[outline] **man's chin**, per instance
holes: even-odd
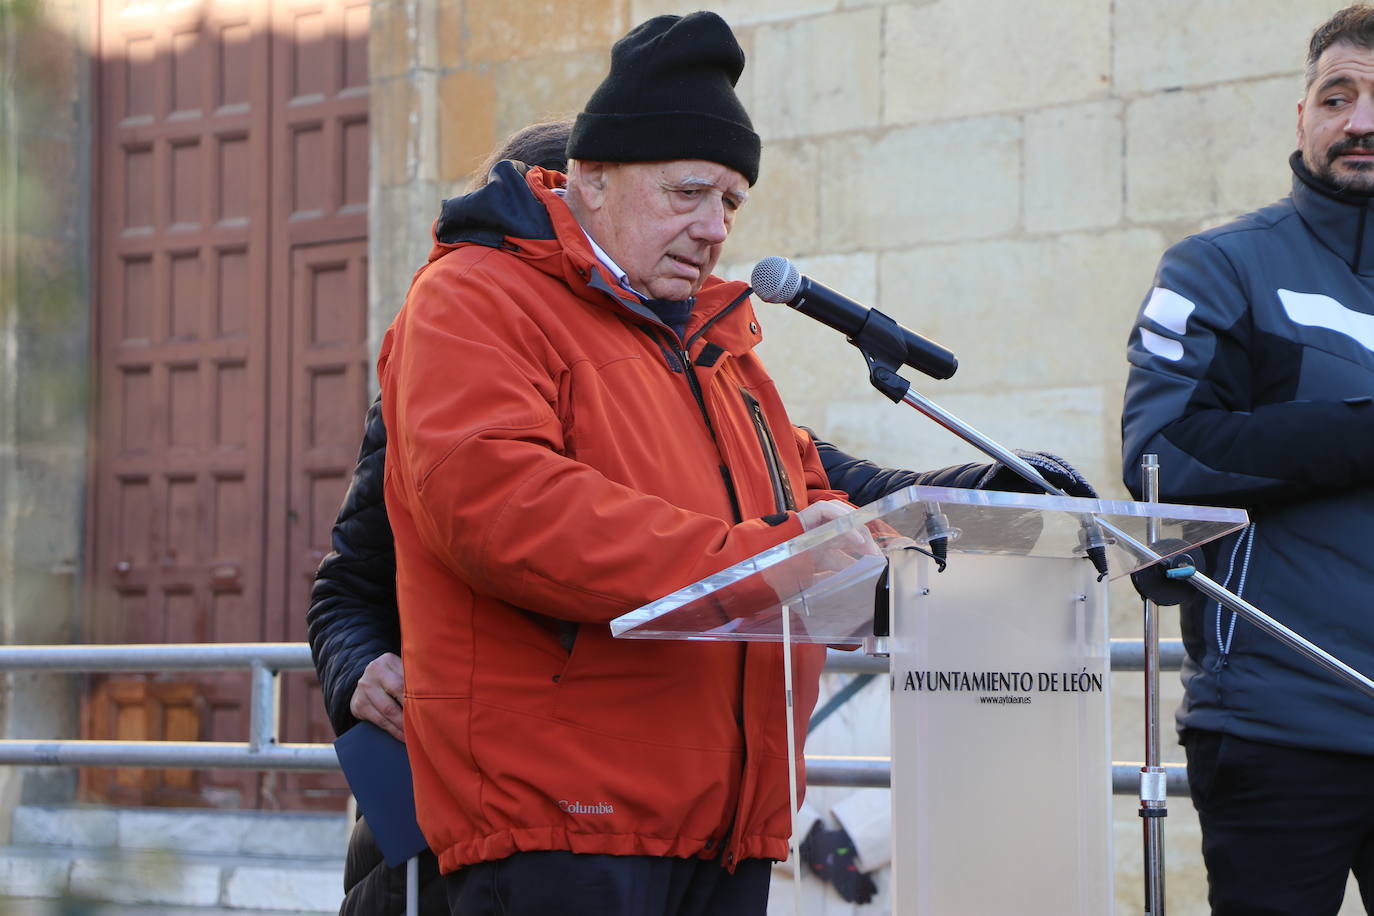
[[[682,301],[695,295],[703,284],[685,279],[675,278],[668,280],[663,280],[650,284],[648,288],[649,295],[653,298],[674,301]]]
[[[1337,188],[1343,191],[1374,195],[1374,160],[1368,161],[1340,161],[1327,168],[1321,177]]]

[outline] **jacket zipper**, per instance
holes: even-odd
[[[1230,588],[1232,579],[1235,573],[1237,556],[1243,546],[1244,552],[1235,589],[1236,596],[1243,596],[1246,581],[1248,574],[1254,537],[1257,523],[1252,523],[1240,533],[1232,548],[1223,587]],[[1223,609],[1221,603],[1215,602],[1215,637],[1218,656],[1211,670],[1220,671],[1228,664],[1237,618],[1236,612],[1232,611],[1224,638],[1222,632],[1222,621]]]
[[[657,343],[661,343],[654,331],[660,332],[665,351],[672,353],[680,364],[690,390],[698,407],[709,435],[719,451],[719,441],[704,401],[704,396],[695,373],[694,367],[686,347],[669,328],[654,325],[640,325],[646,334]],[[731,505],[733,519],[736,524],[743,522],[742,511],[734,482],[728,467],[721,463],[718,468]]]
[[[797,508],[790,482],[783,467],[777,445],[765,418],[760,403],[742,386],[740,392],[749,412],[759,440],[772,487],[775,507],[778,512],[792,511]]]

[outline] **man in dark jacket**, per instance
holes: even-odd
[[[1185,239],[1166,252],[1129,342],[1130,373],[1123,417],[1125,478],[1138,495],[1140,455],[1159,454],[1162,498],[1169,501],[1249,508],[1252,525],[1205,551],[1212,577],[1357,669],[1374,674],[1374,622],[1367,610],[1374,588],[1374,561],[1367,552],[1374,524],[1374,227],[1367,226],[1374,197],[1374,9],[1358,6],[1342,10],[1312,35],[1303,101],[1299,104],[1292,195],[1224,226]],[[1183,606],[1186,696],[1178,714],[1215,914],[1335,914],[1352,868],[1368,908],[1374,894],[1374,701],[1198,594]]]

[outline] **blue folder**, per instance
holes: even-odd
[[[333,742],[335,750],[350,788],[379,845],[388,866],[396,867],[429,847],[417,823],[411,771],[405,744],[369,722],[361,721]]]

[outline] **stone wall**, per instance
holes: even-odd
[[[0,0],[0,641],[7,643],[62,643],[79,641],[79,583],[89,400],[90,330],[89,281],[90,146],[89,51],[93,16],[86,0]],[[0,682],[0,729],[5,737],[67,737],[77,734],[75,692],[65,676],[11,675]],[[21,772],[0,767],[0,829],[8,830],[8,805],[21,793],[30,801],[59,800],[69,797],[72,772],[47,768]]]
[[[809,274],[952,348],[962,365],[952,381],[915,380],[917,389],[1006,445],[1055,451],[1086,472],[1106,496],[1121,497],[1119,411],[1126,372],[1123,343],[1161,252],[1174,240],[1284,195],[1309,31],[1343,3],[1321,0],[717,0],[713,7],[734,26],[750,58],[740,90],[765,142],[762,175],[727,247],[722,273],[742,280],[764,255],[787,255]],[[454,194],[496,141],[533,119],[576,111],[605,72],[608,46],[631,25],[657,13],[693,10],[642,0],[385,0],[374,8],[373,326],[378,340],[428,247],[428,230],[441,197]],[[846,449],[889,464],[921,468],[978,459],[978,454],[911,411],[891,405],[868,387],[861,358],[838,335],[793,312],[764,306],[767,339],[762,349],[796,420],[813,426]],[[1194,817],[1186,798],[1175,798],[1169,825],[1170,910],[1179,915],[1206,912]],[[1118,900],[1123,912],[1140,910],[1140,830],[1133,800],[1117,799]],[[1139,675],[1114,677],[1114,758],[1142,760]],[[1137,637],[1140,604],[1128,587],[1113,590],[1113,636]],[[1166,674],[1166,720],[1178,697],[1175,674]]]

